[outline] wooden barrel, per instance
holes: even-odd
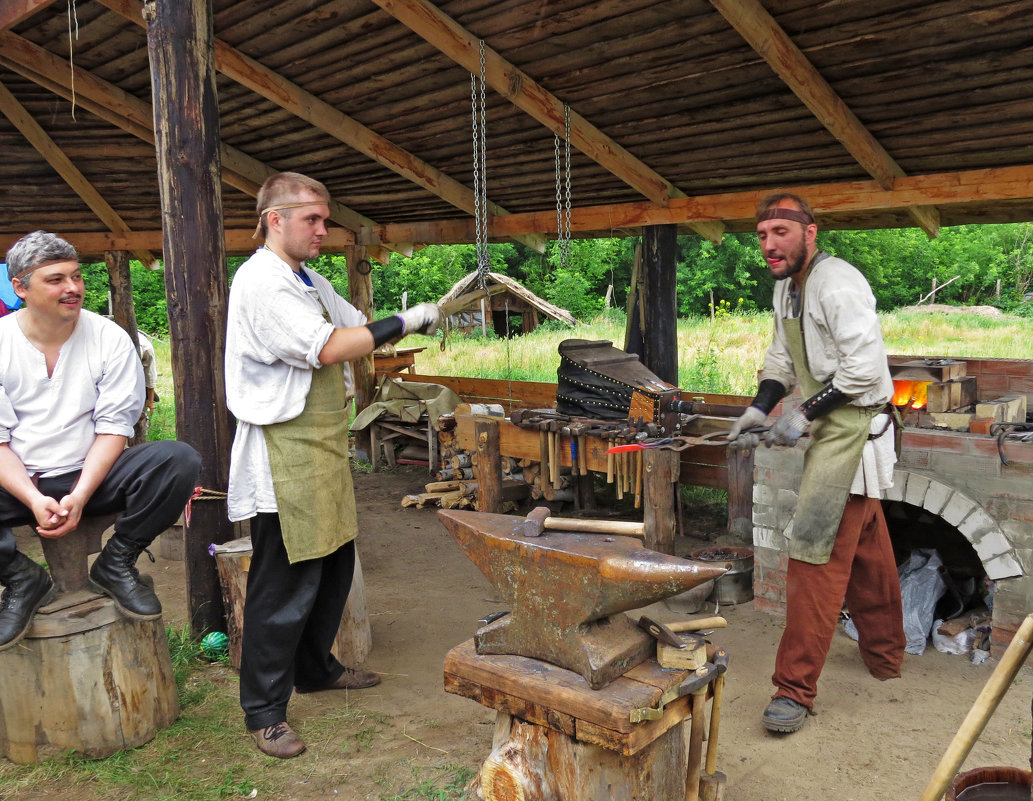
[[[14,763],[29,764],[73,750],[86,758],[101,758],[149,742],[158,731],[170,725],[179,714],[178,697],[162,618],[149,621],[131,620],[121,615],[110,598],[86,591],[65,594],[38,612],[29,632],[19,645],[0,653],[0,752]]]
[[[974,795],[967,793],[966,797],[993,799],[1000,801],[1008,801],[1008,799],[1030,799],[1031,771],[1007,766],[980,767],[958,774],[949,785],[944,797],[944,801],[956,801],[964,790],[982,785],[991,785],[986,795]],[[1014,794],[1009,793],[1013,788]]]

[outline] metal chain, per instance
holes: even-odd
[[[478,279],[478,286],[482,291],[487,292],[486,276],[490,268],[490,260],[487,242],[486,144],[486,126],[485,93],[486,73],[485,50],[484,42],[480,39],[480,76],[471,73],[471,90],[473,149],[476,256]]]
[[[555,175],[557,226],[556,254],[558,268],[569,268],[571,257],[570,228],[571,210],[570,143],[570,118],[569,107],[564,103],[564,147],[561,159],[560,140],[559,136],[554,136]]]

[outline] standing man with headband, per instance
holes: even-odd
[[[335,292],[328,280],[306,267],[304,261],[318,256],[329,213],[329,195],[322,183],[290,171],[270,177],[258,193],[259,233],[266,242],[236,273],[229,296],[225,368],[227,405],[238,421],[230,462],[228,509],[230,521],[250,519],[253,553],[247,582],[240,675],[240,696],[246,724],[262,753],[279,758],[295,757],[306,747],[285,720],[290,693],[369,688],[380,681],[374,672],[343,666],[330,654],[350,589],[354,567],[357,518],[349,464],[348,438],[351,373],[348,362],[370,354],[377,346],[415,332],[431,334],[443,323],[439,307],[424,303],[391,317],[367,324],[364,316]]]
[[[761,719],[767,730],[791,733],[801,728],[810,712],[844,599],[858,630],[860,654],[871,675],[881,680],[899,677],[905,646],[900,588],[893,551],[880,500],[882,491],[892,486],[896,458],[893,424],[887,410],[893,389],[872,290],[863,275],[849,263],[817,250],[813,211],[801,197],[778,193],[762,200],[757,209],[757,230],[762,253],[776,282],[774,297],[774,333],[760,378],[757,396],[729,431],[730,447],[753,448],[760,444],[793,447],[809,429],[810,437],[789,543],[786,597],[786,623],[777,654],[773,682],[777,690]],[[764,424],[770,411],[798,384],[805,399],[798,407],[786,409],[766,433],[750,431]]]
[[[93,587],[112,597],[120,613],[144,621],[160,617],[162,607],[151,585],[141,579],[135,565],[140,554],[179,517],[196,484],[201,459],[191,446],[177,441],[152,442],[125,449],[144,404],[144,380],[140,359],[128,334],[117,324],[82,308],[84,285],[76,251],[71,244],[51,233],[36,230],[17,241],[7,253],[8,274],[24,307],[0,320],[0,581],[5,587],[0,603],[0,650],[14,646],[27,633],[36,610],[54,596],[54,584],[46,570],[18,551],[10,526],[31,524],[42,538],[59,538],[75,532],[82,516],[122,512],[109,539],[89,571]]]

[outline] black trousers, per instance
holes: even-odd
[[[287,705],[293,689],[315,690],[333,683],[343,673],[343,666],[331,653],[351,587],[355,561],[355,544],[353,540],[326,557],[290,564],[282,538],[279,515],[261,512],[251,519],[252,558],[248,575],[244,612],[240,678],[240,699],[248,729],[260,729],[286,720]]]
[[[114,528],[120,539],[147,547],[156,537],[175,523],[194,490],[200,468],[200,457],[190,445],[176,441],[156,441],[128,448],[120,455],[83,510],[84,517],[122,512]],[[0,489],[0,576],[16,554],[16,540],[9,526],[37,524],[30,509],[4,490]],[[38,487],[42,493],[59,501],[72,490],[82,471],[73,472],[39,480]]]

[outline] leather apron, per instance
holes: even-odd
[[[848,404],[814,420],[810,427],[811,441],[804,458],[804,467],[789,545],[790,558],[814,564],[825,564],[829,561],[846,504],[870,429],[872,419],[883,410],[883,406],[863,407]],[[808,398],[821,391],[825,385],[814,378],[809,369],[802,326],[806,278],[801,291],[800,317],[783,319],[786,342],[803,395]]]
[[[263,427],[284,543],[290,563],[325,557],[356,537],[358,526],[349,457],[349,412],[343,372],[339,365],[328,365],[312,371],[312,381],[303,411],[295,419]]]

